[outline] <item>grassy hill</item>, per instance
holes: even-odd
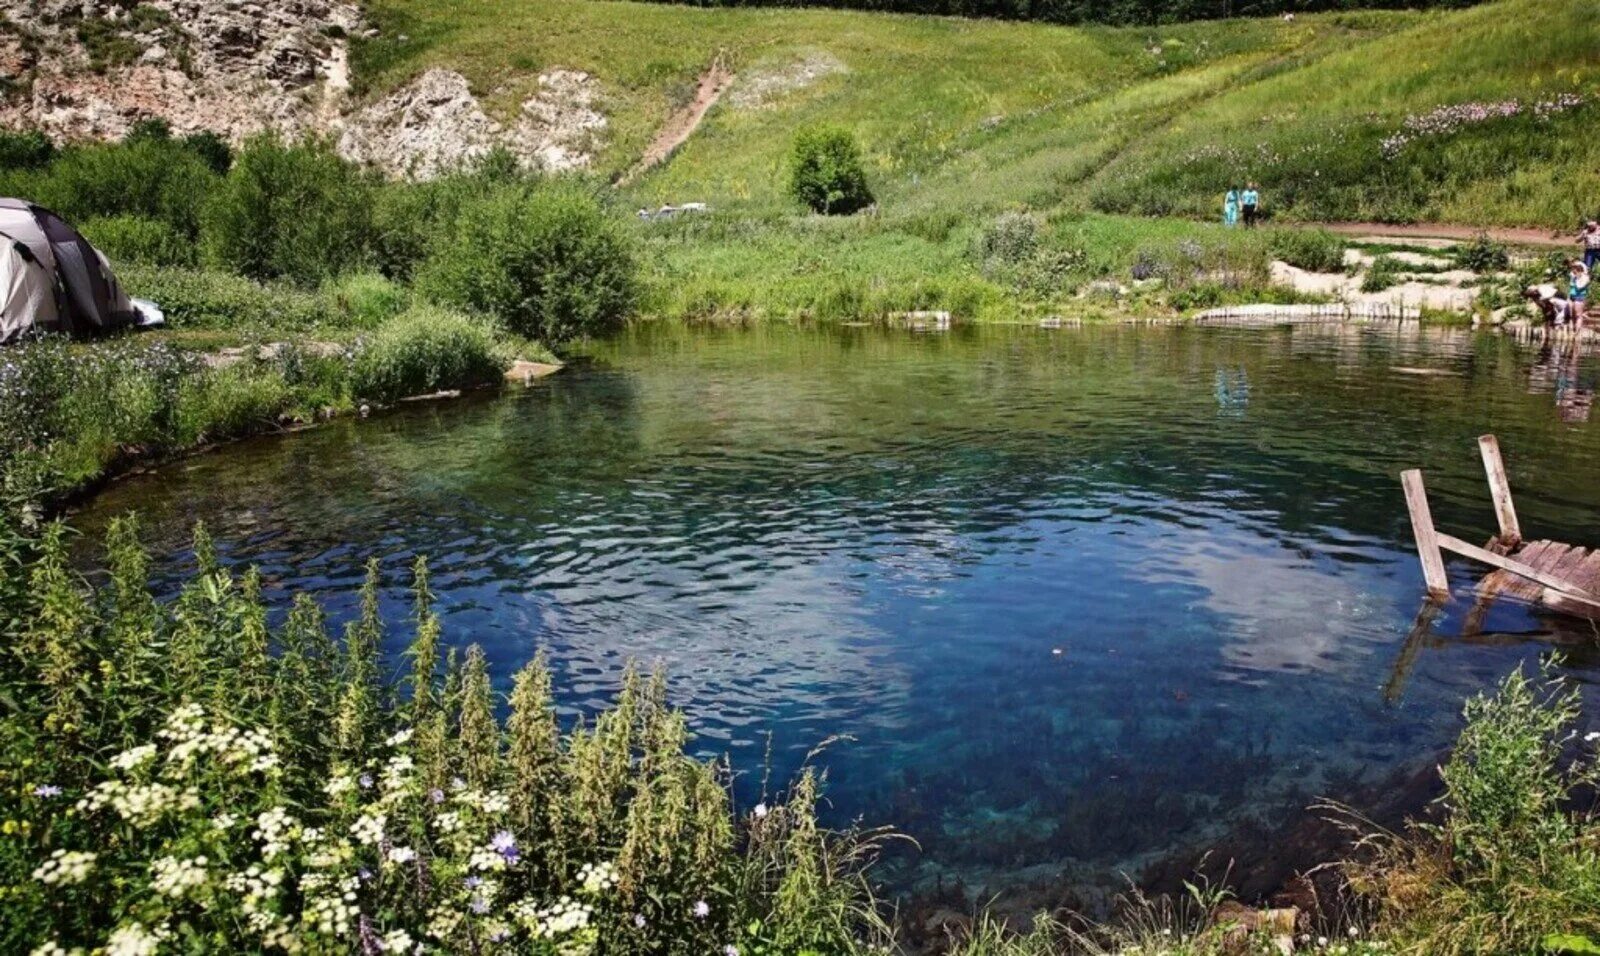
[[[1034,209],[1048,222],[1046,243],[1078,249],[1088,261],[1125,262],[1144,242],[1177,239],[1170,226],[1124,222],[1124,216],[1215,219],[1228,184],[1260,181],[1268,209],[1279,220],[1430,221],[1568,229],[1600,204],[1600,0],[1505,0],[1459,11],[1376,11],[1129,28],[1075,27],[811,9],[711,9],[601,0],[373,0],[369,8],[383,31],[356,49],[357,86],[375,95],[436,64],[464,72],[490,109],[509,116],[546,68],[576,67],[600,79],[610,124],[598,171],[611,176],[631,166],[667,117],[693,95],[697,76],[718,56],[738,74],[733,87],[671,159],[621,191],[623,206],[704,200],[719,210],[718,221],[651,232],[651,265],[671,282],[671,311],[752,307],[757,311],[817,308],[820,287],[866,283],[896,288],[900,305],[990,297],[998,291],[967,256],[976,229],[1004,209]],[[869,222],[817,222],[799,214],[784,192],[786,157],[795,129],[823,121],[854,130],[866,155],[880,210]]]

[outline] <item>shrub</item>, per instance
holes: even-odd
[[[1452,262],[1458,268],[1470,270],[1479,273],[1489,273],[1502,271],[1510,267],[1510,256],[1505,245],[1493,240],[1486,231],[1478,234],[1474,239],[1457,247],[1452,256]]]
[[[480,385],[495,381],[507,367],[498,353],[493,329],[482,322],[432,306],[418,306],[386,324],[360,343],[353,363],[351,391],[357,398],[388,402],[412,395]]]
[[[263,284],[242,277],[212,270],[118,266],[118,275],[131,294],[155,300],[165,312],[168,324],[177,328],[226,330],[255,329],[278,331],[301,330],[338,321],[326,298],[283,283]]]
[[[210,168],[219,175],[226,174],[233,164],[233,150],[226,140],[210,130],[202,130],[184,137],[181,141],[183,147],[200,158]]]
[[[512,183],[464,200],[450,233],[432,239],[432,252],[418,273],[416,287],[422,295],[463,310],[496,316],[513,332],[551,344],[615,331],[636,301],[635,261],[627,238],[591,195],[567,183]]]
[[[987,270],[1000,266],[1012,266],[1020,263],[1034,254],[1039,244],[1039,222],[1036,216],[1025,212],[1014,211],[1001,214],[986,225],[978,238],[976,251],[979,262]]]
[[[184,378],[180,383],[173,406],[170,442],[174,448],[183,448],[240,437],[272,427],[294,402],[289,385],[276,370],[258,367],[255,362],[244,362],[220,369],[208,370]]]
[[[77,223],[100,217],[131,215],[164,222],[179,235],[191,239],[199,234],[201,211],[218,178],[200,158],[173,142],[148,139],[127,143],[80,146],[65,150],[39,178],[33,199]]]
[[[1293,266],[1313,272],[1334,273],[1342,271],[1344,267],[1345,241],[1326,229],[1281,229],[1274,233],[1270,242],[1270,250],[1273,256]]]
[[[181,235],[170,225],[162,221],[134,215],[119,215],[88,220],[80,225],[81,232],[116,264],[139,263],[161,266],[192,266],[197,258],[195,243]]]
[[[373,183],[368,175],[339,158],[325,142],[288,143],[270,132],[249,139],[205,208],[205,250],[207,262],[259,280],[285,278],[312,285],[362,262],[370,238]]]
[[[849,215],[872,204],[873,198],[855,139],[847,130],[830,127],[816,127],[800,131],[794,141],[791,160],[789,191],[794,198],[818,213]]]
[[[1403,263],[1391,256],[1386,254],[1378,256],[1368,268],[1361,284],[1361,291],[1366,292],[1381,292],[1397,284],[1404,269]]]
[[[17,131],[0,129],[0,169],[31,169],[45,166],[55,155],[55,146],[45,134],[37,130]]]
[[[169,142],[172,138],[172,130],[169,122],[163,118],[157,117],[151,117],[138,120],[130,126],[123,139],[124,143],[131,144],[146,141]]]

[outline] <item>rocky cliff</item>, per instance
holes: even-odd
[[[601,143],[606,126],[596,82],[586,74],[557,68],[538,77],[537,91],[511,122],[488,117],[462,75],[436,68],[376,102],[357,104],[349,99],[349,37],[370,30],[355,2],[323,0],[0,0],[0,127],[42,129],[57,140],[117,139],[142,118],[163,117],[178,134],[208,129],[237,140],[263,129],[330,135],[345,155],[397,175],[430,176],[503,145],[529,165],[558,170],[588,167]]]

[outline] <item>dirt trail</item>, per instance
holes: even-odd
[[[626,185],[664,160],[693,134],[711,107],[716,104],[732,83],[735,74],[725,66],[720,54],[700,77],[695,94],[690,103],[674,113],[661,128],[638,162],[616,181],[618,186]]]
[[[1492,227],[1487,229],[1445,224],[1389,224],[1370,222],[1339,222],[1335,223],[1307,223],[1308,227],[1322,228],[1343,235],[1383,238],[1469,240],[1486,232],[1494,241],[1516,245],[1562,247],[1576,247],[1576,227],[1569,234],[1554,232],[1545,229]]]

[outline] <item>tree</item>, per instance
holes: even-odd
[[[790,187],[791,195],[818,213],[848,215],[872,204],[873,198],[854,136],[848,131],[834,127],[815,127],[800,131],[795,138],[792,157]]]

